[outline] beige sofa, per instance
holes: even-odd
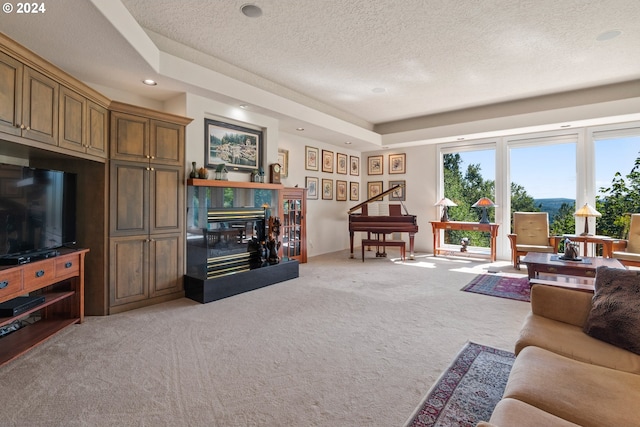
[[[634,333],[630,343],[623,337],[625,347],[631,346],[634,351],[630,351],[591,336],[597,334],[592,326],[598,322],[601,309],[612,302],[603,298],[603,291],[599,293],[598,285],[605,282],[605,272],[598,269],[596,276],[596,298],[593,293],[544,285],[534,285],[531,290],[531,311],[525,321],[515,348],[516,358],[502,399],[496,407],[489,421],[477,424],[484,427],[493,426],[501,427],[556,426],[560,427],[579,426],[622,426],[627,427],[640,426],[640,355],[637,351],[640,346]],[[613,273],[623,275],[635,285],[629,286],[640,292],[640,271],[634,272],[618,269],[608,269],[607,281]],[[629,328],[640,329],[640,318],[624,315],[633,318],[631,322],[614,330]],[[640,294],[636,294],[636,301],[630,305],[640,315]],[[614,280],[608,289],[622,288]],[[634,298],[624,294],[623,299]],[[607,336],[608,341],[616,340]],[[627,291],[624,283],[622,289]]]

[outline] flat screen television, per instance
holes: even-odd
[[[0,164],[0,264],[11,264],[12,259],[30,260],[43,256],[49,256],[61,247],[75,244],[76,238],[76,175],[72,173],[4,164]]]

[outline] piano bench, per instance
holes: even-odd
[[[366,239],[362,239],[361,245],[362,247],[362,260],[364,263],[365,257],[365,246],[370,246],[383,247],[390,246],[399,247],[402,261],[405,261],[406,257],[406,242],[402,240],[386,240]]]

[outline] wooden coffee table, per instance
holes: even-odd
[[[617,259],[597,257],[582,257],[580,261],[565,261],[560,259],[558,254],[528,252],[521,262],[527,264],[528,276],[531,284],[538,283],[589,290],[593,290],[593,280],[595,277],[597,267],[604,266],[615,268],[625,268]]]

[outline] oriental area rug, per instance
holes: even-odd
[[[515,277],[503,276],[492,274],[480,274],[474,278],[471,282],[461,289],[463,291],[516,300],[530,302],[530,287],[528,277]]]
[[[488,421],[496,405],[502,396],[515,358],[513,353],[474,343],[468,341],[448,369],[440,377],[406,423],[404,427],[474,427],[479,421]]]

